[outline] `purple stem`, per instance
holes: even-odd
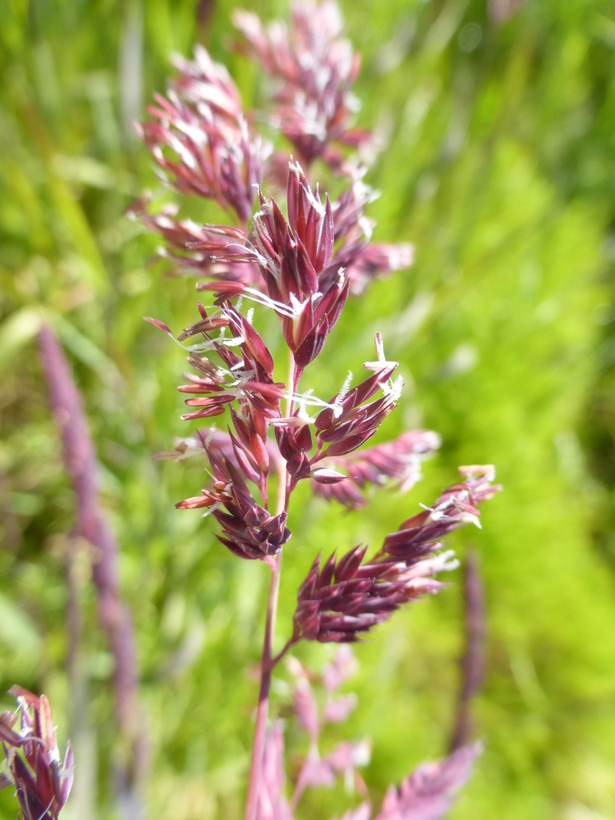
[[[299,640],[300,636],[298,630],[295,625],[293,633],[281,651],[275,656],[271,658],[270,664],[272,671],[284,657],[287,653]]]
[[[289,645],[274,660],[272,655],[278,602],[281,568],[281,550],[270,563],[271,574],[267,605],[265,635],[261,663],[261,677],[248,789],[245,816],[245,820],[256,820],[266,737],[267,721],[272,670]],[[276,515],[288,510],[291,489],[285,460],[280,458],[277,471],[278,475],[278,491],[276,507]],[[296,374],[293,355],[289,350],[289,375],[287,380],[290,396],[294,393],[296,386]],[[286,414],[291,416],[294,402],[290,398],[287,403]]]
[[[100,624],[107,634],[109,645],[115,661],[113,678],[116,716],[121,732],[136,749],[138,708],[138,678],[135,641],[130,610],[121,600],[118,572],[118,545],[100,505],[100,481],[96,454],[84,412],[81,397],[74,382],[70,368],[58,339],[49,327],[43,326],[39,333],[39,343],[44,372],[48,385],[51,409],[63,439],[65,463],[76,497],[78,533],[95,548],[92,570],[93,579],[98,591],[98,609]]]
[[[467,556],[464,571],[465,628],[466,638],[465,650],[460,662],[461,672],[461,681],[455,723],[449,746],[449,754],[464,746],[469,742],[472,731],[471,701],[481,688],[484,679],[485,669],[484,647],[485,629],[484,597],[476,553],[470,551]]]
[[[272,564],[272,568],[267,606],[267,610],[264,645],[261,660],[261,678],[256,718],[256,722],[245,818],[249,820],[256,820],[266,734],[266,730],[272,669],[271,659],[278,599],[281,564],[281,553],[277,553]],[[286,471],[285,462],[282,470]]]

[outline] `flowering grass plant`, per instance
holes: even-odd
[[[363,448],[399,401],[403,385],[380,334],[375,336],[375,353],[362,380],[350,374],[333,397],[318,397],[303,385],[305,376],[320,358],[349,297],[360,297],[372,279],[410,266],[412,246],[371,244],[372,222],[366,212],[375,195],[364,179],[379,144],[374,135],[355,126],[356,100],[351,90],[361,61],[342,34],[342,23],[334,2],[295,4],[289,27],[276,23],[265,29],[254,14],[239,11],[234,18],[241,37],[234,46],[271,76],[275,90],[268,116],[271,131],[281,137],[274,147],[256,132],[254,112],[244,112],[239,93],[227,71],[198,46],[193,60],[175,59],[177,74],[165,96],[157,96],[146,121],[137,127],[166,185],[180,194],[212,200],[228,217],[225,224],[196,225],[169,206],[156,213],[146,196],[131,207],[131,214],[164,239],[163,253],[176,272],[199,277],[198,318],[176,338],[164,322],[148,319],[184,349],[191,369],[179,391],[186,396],[185,421],[217,420],[196,431],[163,457],[181,460],[193,452],[208,460],[207,483],[199,493],[176,504],[179,509],[199,509],[217,520],[217,539],[238,559],[263,561],[271,570],[253,747],[247,792],[245,820],[285,820],[292,817],[306,787],[329,784],[338,774],[353,778],[367,750],[360,744],[342,744],[323,759],[318,752],[319,731],[325,723],[343,720],[355,703],[335,693],[352,668],[352,656],[343,648],[323,674],[326,699],[323,713],[317,709],[308,673],[293,659],[295,713],[310,742],[309,751],[294,784],[294,795],[287,799],[282,726],[269,720],[269,697],[273,670],[300,640],[349,644],[358,640],[404,605],[444,587],[435,576],[458,566],[450,550],[443,550],[443,538],[466,523],[479,524],[479,506],[497,491],[492,466],[461,467],[461,476],[434,503],[403,520],[375,553],[362,544],[342,554],[318,555],[298,591],[296,611],[284,646],[276,655],[274,641],[283,552],[293,548],[287,518],[296,486],[306,480],[315,494],[353,510],[366,505],[370,489],[393,483],[405,492],[419,479],[421,461],[438,449],[439,437],[431,431],[404,432],[396,441]],[[375,820],[443,818],[455,790],[465,781],[479,746],[459,745],[444,762],[422,765],[397,789],[391,787]],[[10,766],[4,781],[15,784],[26,820],[57,817],[71,784],[67,774],[59,782],[52,751],[48,769],[37,765],[49,743],[41,729],[24,748],[29,771],[19,754],[26,737],[13,731],[15,716],[2,715],[2,736]],[[277,315],[287,355],[277,363],[259,330],[263,310]],[[48,701],[18,692],[22,716],[26,705],[47,715]],[[372,813],[367,801],[345,815],[345,820],[368,820]],[[330,184],[343,191],[333,200],[322,191]]]

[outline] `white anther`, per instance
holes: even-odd
[[[342,404],[349,391],[353,376],[352,372],[350,370],[343,384],[333,405],[334,417],[337,418],[342,414]]]
[[[221,502],[217,502],[214,504],[202,514],[202,518],[205,518],[209,516],[213,513],[221,506]]]
[[[404,385],[403,379],[400,375],[395,381],[390,380],[385,384],[382,387],[383,394],[393,402],[399,401]]]

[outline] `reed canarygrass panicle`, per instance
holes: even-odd
[[[297,606],[286,643],[276,655],[274,647],[282,552],[290,548],[289,507],[295,487],[305,479],[316,496],[359,510],[384,485],[406,492],[421,478],[420,465],[439,448],[440,438],[430,430],[406,431],[395,440],[365,447],[400,401],[403,384],[378,332],[373,359],[365,363],[366,376],[357,381],[351,372],[330,399],[317,396],[301,381],[324,351],[350,297],[362,296],[373,280],[412,265],[413,245],[371,243],[374,224],[367,211],[378,194],[364,180],[381,141],[355,123],[359,106],[352,90],[361,62],[343,33],[343,23],[334,0],[301,0],[293,5],[289,25],[274,23],[265,28],[255,14],[239,10],[233,17],[240,36],[233,46],[274,79],[275,89],[268,115],[275,145],[269,145],[254,126],[264,117],[245,109],[230,73],[198,45],[192,60],[175,56],[176,76],[135,129],[150,152],[163,185],[183,197],[207,199],[225,213],[226,224],[197,224],[172,204],[157,208],[153,194],[146,194],[127,211],[163,240],[160,254],[174,273],[196,277],[203,300],[197,304],[194,323],[176,335],[163,320],[147,319],[182,348],[190,369],[179,389],[185,400],[184,422],[209,423],[156,457],[181,461],[191,456],[206,458],[208,480],[200,493],[177,503],[179,510],[199,510],[216,520],[218,540],[236,557],[265,563],[270,571],[258,699],[246,803],[245,820],[292,820],[306,788],[330,785],[341,776],[365,801],[345,815],[345,820],[368,820],[373,815],[358,768],[370,760],[367,741],[341,742],[326,754],[320,751],[323,726],[344,721],[356,706],[356,696],[338,691],[356,667],[348,644],[356,642],[404,605],[444,588],[436,576],[459,565],[443,540],[466,523],[480,526],[480,506],[498,491],[493,466],[460,467],[461,480],[445,489],[437,500],[404,520],[373,555],[365,544],[314,562],[297,593]],[[98,464],[80,398],[57,338],[44,326],[39,339],[51,406],[61,431],[66,467],[76,495],[79,534],[97,549],[92,569],[102,624],[113,656],[116,719],[131,748],[136,770],[144,734],[138,713],[136,654],[130,612],[121,599],[117,569],[118,547],[100,505]],[[0,737],[7,760],[0,778],[0,787],[14,785],[25,820],[56,820],[71,791],[73,762],[70,746],[61,765],[48,700],[14,686],[19,712],[0,714]],[[439,762],[420,765],[398,788],[390,788],[375,820],[440,820],[448,811],[454,794],[467,778],[481,745],[468,743],[468,720],[455,734],[451,754]],[[293,679],[292,710],[309,743],[288,799],[282,722],[269,723],[269,695],[274,668],[300,640],[341,644],[333,661],[316,677],[289,655],[287,661]],[[464,712],[479,683],[480,586],[470,563],[466,576],[468,644],[460,709]],[[276,362],[261,330],[263,310],[277,317],[286,360]],[[314,692],[315,679],[323,686],[324,698]],[[326,188],[341,191],[332,199]]]
[[[404,432],[397,440],[362,449],[400,400],[403,383],[396,375],[397,363],[386,358],[382,336],[376,333],[374,359],[364,364],[367,375],[356,383],[352,373],[328,401],[300,387],[305,373],[321,355],[349,297],[362,294],[374,278],[410,266],[413,256],[412,245],[371,244],[374,223],[365,212],[377,195],[364,180],[378,140],[353,122],[358,106],[352,90],[361,63],[342,33],[343,24],[335,3],[305,1],[294,4],[289,27],[276,22],[266,29],[252,12],[235,12],[234,21],[241,34],[235,49],[257,61],[276,83],[270,122],[291,147],[276,144],[273,156],[250,127],[260,118],[243,111],[237,90],[225,69],[197,48],[194,61],[175,60],[178,76],[138,130],[170,188],[214,200],[233,218],[234,225],[196,225],[167,206],[158,214],[146,198],[135,204],[131,212],[165,240],[173,270],[205,279],[196,285],[214,304],[198,304],[199,319],[174,339],[185,351],[192,372],[180,389],[190,410],[181,417],[190,422],[214,418],[224,429],[202,429],[159,457],[181,460],[200,452],[209,461],[208,482],[198,495],[177,503],[179,509],[200,509],[217,520],[219,541],[238,557],[266,562],[271,571],[255,731],[245,819],[290,818],[306,785],[329,782],[335,773],[355,771],[357,748],[344,743],[328,758],[316,754],[321,721],[343,719],[354,705],[353,699],[328,697],[324,714],[318,713],[307,676],[297,675],[294,711],[310,739],[310,750],[289,804],[285,796],[283,740],[279,723],[267,728],[270,679],[277,662],[300,640],[353,643],[408,602],[443,588],[435,576],[457,566],[451,551],[443,550],[442,539],[466,523],[479,524],[479,506],[496,492],[493,467],[461,467],[462,480],[445,490],[436,502],[404,521],[371,558],[363,544],[341,557],[317,558],[299,591],[291,635],[277,656],[273,651],[282,550],[289,548],[288,510],[297,483],[308,478],[314,494],[356,509],[368,503],[370,493],[386,483],[406,492],[420,479],[420,463],[440,446],[437,434],[426,430]],[[441,816],[452,792],[467,775],[477,748],[469,746],[442,763],[421,768],[386,800],[380,818]],[[258,326],[263,309],[276,314],[289,360],[284,382]],[[281,175],[287,190],[285,204],[262,188],[264,177],[278,189]],[[322,191],[333,175],[345,187],[335,200]],[[174,338],[171,329],[158,319],[147,320]]]
[[[57,744],[51,708],[45,694],[39,697],[15,685],[9,692],[17,698],[18,708],[16,713],[4,712],[0,715],[0,738],[6,757],[6,764],[0,775],[0,789],[14,786],[24,820],[56,820],[65,804],[72,789],[74,764],[72,750],[69,742],[63,763]]]

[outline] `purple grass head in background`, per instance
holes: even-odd
[[[8,762],[0,775],[0,788],[15,787],[24,820],[56,820],[70,795],[73,779],[73,755],[69,742],[63,764],[58,749],[50,705],[44,694],[39,697],[15,685],[11,690],[18,703],[17,713],[5,712],[0,715],[0,739]]]
[[[213,200],[228,216],[230,225],[198,225],[169,207],[155,214],[147,197],[134,204],[131,213],[165,240],[162,255],[171,261],[175,273],[200,277],[197,287],[213,304],[198,304],[198,319],[174,340],[185,350],[192,371],[180,391],[187,395],[185,421],[215,418],[227,429],[204,428],[161,457],[181,459],[198,452],[209,459],[209,481],[199,494],[176,504],[180,509],[201,509],[218,520],[218,539],[235,557],[266,562],[271,572],[255,732],[245,820],[289,820],[306,785],[326,784],[340,772],[354,778],[366,745],[343,744],[324,759],[316,751],[322,722],[343,720],[355,702],[333,695],[352,660],[347,649],[324,674],[327,702],[320,715],[307,676],[295,665],[295,714],[310,740],[310,752],[295,784],[295,797],[287,801],[282,724],[267,726],[271,672],[288,650],[301,640],[347,644],[359,639],[405,604],[443,588],[435,576],[458,565],[450,550],[443,550],[442,538],[467,523],[479,523],[479,506],[496,492],[493,467],[461,467],[461,480],[387,536],[378,552],[370,555],[363,544],[323,562],[318,556],[299,590],[291,635],[277,656],[273,648],[282,552],[289,548],[288,510],[297,483],[306,480],[316,495],[355,509],[367,504],[369,489],[390,483],[405,492],[419,480],[421,462],[439,447],[439,436],[429,431],[404,432],[396,441],[363,448],[399,401],[403,385],[379,333],[362,381],[350,374],[333,397],[317,397],[300,382],[322,353],[350,295],[361,295],[373,279],[411,265],[413,246],[370,244],[373,222],[365,213],[376,193],[363,181],[379,140],[353,124],[358,105],[352,91],[361,62],[342,35],[342,20],[333,1],[295,3],[289,27],[276,23],[265,29],[253,13],[237,12],[234,19],[241,36],[235,49],[258,62],[276,85],[268,120],[281,143],[271,147],[253,131],[257,116],[244,113],[238,91],[225,68],[213,62],[202,48],[197,48],[194,61],[176,59],[177,77],[149,110],[151,118],[137,127],[166,185],[181,194]],[[463,746],[441,763],[421,765],[399,788],[388,792],[377,820],[444,817],[455,790],[467,779],[478,746]],[[277,314],[287,355],[285,380],[258,328],[263,309]],[[366,820],[372,815],[366,803],[346,816]],[[332,200],[323,190],[332,182],[342,193]],[[150,322],[174,338],[166,324],[153,318]],[[281,201],[281,177],[286,188],[285,202]],[[273,197],[262,180],[274,187]]]

